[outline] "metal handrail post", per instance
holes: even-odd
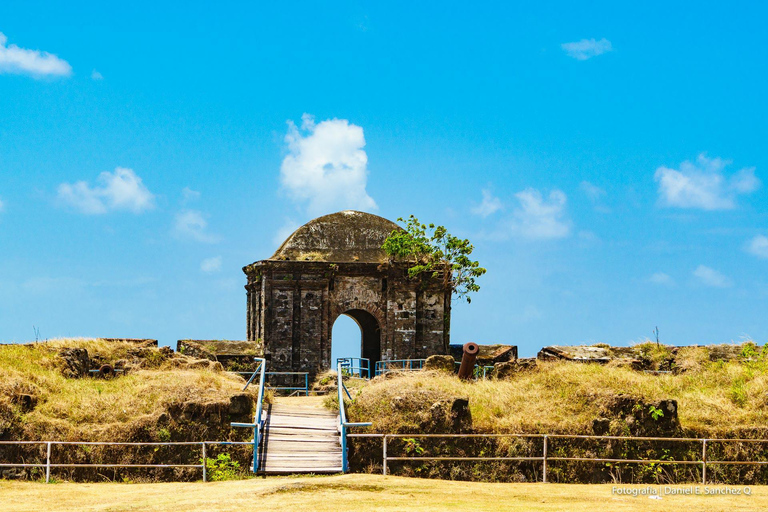
[[[261,372],[260,376],[259,391],[257,410],[254,425],[254,448],[253,473],[256,473],[258,469],[258,450],[261,438],[262,413],[263,411],[263,398],[265,386],[265,372],[266,360],[261,358],[260,364]]]
[[[261,430],[263,423],[262,417],[263,409],[263,402],[265,387],[265,374],[266,360],[263,358],[253,358],[259,363],[257,369],[248,381],[243,389],[245,390],[255,377],[257,372],[260,374],[259,383],[259,389],[257,401],[257,409],[253,423],[230,423],[234,427],[240,427],[253,428],[253,461],[252,470],[255,474],[258,470],[258,451],[261,438]]]
[[[543,483],[547,483],[547,463],[548,441],[548,436],[544,434],[543,439],[543,458],[542,462],[543,466]]]
[[[202,447],[202,473],[203,483],[207,482],[207,461],[206,444],[207,443],[203,442],[201,443]]]
[[[383,475],[386,476],[388,471],[387,464],[387,445],[388,437],[384,434],[383,441]]]
[[[256,358],[254,359],[259,360],[261,361],[250,377],[246,383],[246,384],[243,389],[244,392],[249,386],[253,380],[260,371],[260,369],[263,373],[263,369],[261,368],[263,364],[263,359]]]
[[[346,474],[348,466],[346,446],[346,421],[345,408],[342,391],[344,387],[343,381],[342,366],[342,362],[337,362],[337,388],[339,407],[339,421],[341,441],[342,457],[342,472]]]
[[[48,441],[50,442],[45,443],[47,444],[46,466],[46,483],[49,483],[50,479],[51,459],[51,448],[52,442]]]
[[[706,485],[706,479],[707,457],[707,439],[703,439],[702,442],[702,485]]]
[[[343,382],[342,363],[338,361],[337,366],[337,388],[339,407],[339,430],[341,438],[342,458],[342,472],[345,473],[348,471],[347,446],[346,432],[348,427],[355,426],[370,426],[372,423],[348,423],[346,419],[345,407],[344,403],[342,390],[346,391],[347,395],[351,397]]]

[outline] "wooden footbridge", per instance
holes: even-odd
[[[259,472],[272,474],[311,473],[337,473],[343,471],[343,461],[338,414],[325,408],[322,403],[323,397],[277,397],[274,402],[268,409],[258,455],[258,464]]]
[[[266,361],[257,357],[259,366],[245,385],[245,389],[259,376],[259,387],[256,416],[253,423],[231,423],[236,427],[253,428],[254,459],[252,469],[254,473],[277,474],[316,473],[335,473],[347,471],[346,431],[348,427],[367,426],[371,423],[347,423],[343,396],[350,396],[343,382],[342,366],[338,363],[337,374],[339,413],[324,408],[322,396],[279,397],[264,410],[263,402]]]

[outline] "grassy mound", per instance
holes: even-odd
[[[731,361],[711,360],[707,347],[682,348],[676,358],[678,372],[663,374],[642,373],[623,366],[561,362],[539,362],[536,370],[517,373],[505,380],[460,381],[454,376],[437,372],[411,372],[372,380],[359,394],[348,410],[351,421],[373,421],[372,431],[396,433],[438,431],[447,424],[434,421],[436,404],[449,403],[457,398],[468,398],[473,430],[479,432],[502,432],[591,434],[596,421],[614,419],[618,402],[627,399],[637,404],[652,404],[662,400],[677,400],[680,435],[705,436],[763,435],[768,429],[768,351],[747,343],[741,350],[739,358]],[[622,425],[614,425],[610,433],[622,434]]]
[[[220,371],[208,363],[203,364],[167,350],[125,342],[79,339],[63,339],[28,345],[0,345],[0,439],[122,441],[152,441],[222,439],[230,434],[229,424],[232,414],[247,421],[251,413],[252,395],[242,396],[243,379]],[[110,364],[127,367],[129,371],[112,379],[70,378],[60,354],[63,349],[86,349],[91,365]]]

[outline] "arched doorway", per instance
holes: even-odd
[[[335,367],[337,357],[361,357],[369,360],[372,374],[376,363],[381,359],[381,330],[378,322],[372,314],[364,310],[358,309],[354,309],[343,312],[334,322],[331,334],[331,352],[332,356],[331,367]],[[357,345],[354,341],[349,342],[350,338],[355,338],[355,329],[350,327],[349,322],[344,322],[344,316],[352,319],[359,329]],[[337,349],[334,337],[338,337],[339,349]]]

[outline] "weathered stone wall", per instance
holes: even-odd
[[[264,260],[245,267],[248,311],[248,340],[263,340],[265,354],[273,371],[307,371],[314,375],[331,367],[331,335],[333,325],[339,315],[346,314],[354,318],[361,327],[363,340],[362,353],[374,364],[376,360],[420,358],[447,353],[450,336],[450,293],[439,279],[408,279],[405,265],[385,263],[335,263],[311,261],[286,261]]]

